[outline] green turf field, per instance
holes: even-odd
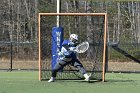
[[[130,74],[110,73],[106,74],[106,82],[99,82],[91,81],[91,83],[88,83],[82,80],[56,80],[58,81],[51,83],[46,82],[48,81],[38,81],[38,72],[35,71],[31,72],[21,72],[23,71],[18,72],[12,71],[14,72],[2,72],[1,70],[0,75],[0,93],[140,93],[140,74]]]

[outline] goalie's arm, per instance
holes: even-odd
[[[64,58],[71,58],[71,52],[68,47],[67,45],[63,45],[61,49],[61,50],[60,54],[63,55]]]

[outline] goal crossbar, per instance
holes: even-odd
[[[106,13],[39,13],[39,16],[60,16],[58,15],[63,16],[106,16],[108,14]]]
[[[40,37],[41,39],[40,26],[40,22],[41,16],[104,16],[105,20],[104,18],[104,37],[102,38],[104,38],[103,53],[103,58],[102,73],[102,80],[104,83],[105,79],[105,71],[106,57],[106,45],[107,31],[107,13],[38,13],[38,34],[39,38],[38,36],[39,40],[38,38],[39,42],[38,45],[39,43],[39,80],[41,80],[41,43],[40,43],[41,41]]]

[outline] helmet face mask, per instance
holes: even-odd
[[[71,34],[70,37],[70,41],[74,43],[76,43],[78,40],[78,35],[74,34]]]

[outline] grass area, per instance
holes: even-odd
[[[107,73],[106,76],[106,82],[103,82],[91,81],[91,83],[88,83],[83,80],[56,80],[58,81],[51,83],[46,82],[48,81],[38,81],[38,72],[34,71],[35,72],[25,72],[19,71],[21,72],[0,72],[0,93],[139,93],[140,89],[140,74],[134,74],[114,73]]]

